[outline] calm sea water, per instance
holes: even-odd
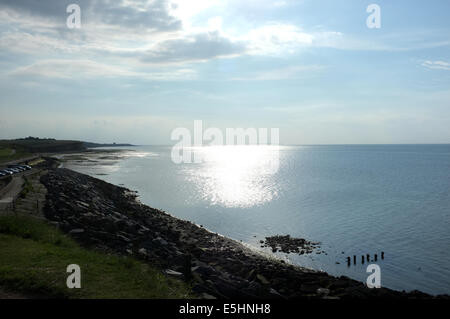
[[[450,293],[450,145],[353,145],[349,146],[284,146],[279,148],[243,146],[229,147],[210,147],[195,149],[203,158],[203,164],[174,164],[171,160],[171,148],[159,146],[136,147],[124,160],[103,165],[73,165],[69,167],[116,184],[122,184],[139,192],[141,201],[149,205],[166,211],[175,216],[193,221],[213,231],[243,242],[265,252],[271,252],[260,247],[259,241],[270,235],[285,234],[321,242],[325,253],[299,256],[276,254],[299,265],[325,271],[334,275],[345,275],[365,282],[368,275],[366,271],[367,263],[361,266],[361,255],[385,252],[385,260],[378,259],[377,263],[381,268],[381,284],[386,287],[402,290],[418,289],[433,294]],[[358,264],[347,267],[346,256],[357,255]],[[277,159],[279,164],[278,171],[273,165]]]

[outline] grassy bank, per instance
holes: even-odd
[[[3,163],[12,161],[27,157],[31,155],[32,154],[21,149],[17,149],[9,147],[1,147],[1,144],[0,147],[0,164]]]
[[[165,276],[159,271],[142,262],[129,257],[122,257],[89,250],[81,247],[70,238],[45,222],[26,216],[0,216],[0,286],[4,287],[13,291],[49,297],[74,298],[185,298],[192,297],[189,287],[184,283]],[[66,285],[67,274],[66,267],[70,264],[78,264],[81,269],[81,289],[68,289]]]
[[[10,148],[18,150],[22,150],[26,152],[33,153],[63,152],[66,151],[80,151],[85,149],[83,142],[79,141],[67,140],[60,140],[44,138],[44,139],[33,137],[26,137],[28,138],[23,138],[11,140],[0,140],[0,148]]]

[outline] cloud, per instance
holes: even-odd
[[[105,0],[77,0],[75,3],[81,7],[82,20],[89,24],[105,24],[113,27],[119,25],[122,27],[131,28],[148,29],[161,32],[179,30],[182,26],[181,21],[171,14],[172,6],[169,0],[117,0],[113,1]],[[74,0],[0,0],[0,8],[20,14],[25,18],[33,17],[33,19],[40,18],[65,24],[66,19],[68,15],[66,11],[68,5],[74,3]]]
[[[308,48],[326,47],[335,48],[343,48],[343,44],[346,39],[343,33],[332,31],[322,31],[308,32],[293,24],[271,22],[259,27],[254,28],[249,30],[249,32],[237,38],[247,43],[247,53],[251,55],[262,55],[277,56],[296,53],[300,50]]]
[[[26,74],[37,77],[71,78],[70,74],[80,73],[80,77],[100,77],[129,76],[150,79],[171,78],[181,73],[176,68],[183,64],[187,65],[223,58],[232,58],[244,56],[288,56],[309,48],[335,48],[345,50],[392,50],[394,46],[382,44],[394,42],[398,38],[369,40],[359,39],[334,31],[309,31],[290,23],[272,22],[233,29],[235,21],[226,21],[227,13],[219,16],[217,11],[211,16],[207,15],[209,9],[228,8],[231,3],[239,8],[237,0],[225,3],[215,0],[199,0],[192,3],[181,0],[76,0],[82,11],[82,29],[70,31],[65,24],[67,6],[73,0],[0,0],[0,54],[5,56],[20,53],[20,58],[16,59],[15,69],[12,74],[18,76]],[[294,78],[318,70],[316,65],[308,68],[298,67],[265,71],[238,79],[262,80]],[[287,6],[292,2],[287,0],[275,2],[266,0],[250,0],[251,4],[261,3],[260,7],[268,10],[276,6]],[[189,65],[183,69],[188,71],[181,74],[181,78],[195,78]],[[448,68],[448,65],[426,64],[428,68]],[[405,46],[416,42],[416,37],[405,39]],[[140,69],[160,67],[162,70],[147,72]],[[70,66],[65,70],[65,61],[70,61]],[[81,54],[84,60],[78,60]]]
[[[0,23],[3,27],[0,32],[0,51],[19,53],[38,57],[47,54],[58,54],[70,59],[76,54],[82,53],[91,59],[116,58],[115,64],[135,65],[144,64],[176,64],[207,61],[211,59],[236,56],[245,53],[246,45],[238,40],[234,40],[217,30],[211,31],[206,29],[184,30],[181,20],[172,14],[178,6],[168,0],[139,1],[135,0],[110,1],[104,0],[87,1],[83,0],[76,2],[81,6],[82,22],[82,29],[70,30],[65,26],[66,6],[71,1],[58,1],[52,6],[53,2],[48,0],[38,1],[16,1],[0,0]],[[216,28],[220,28],[219,18],[210,21]]]
[[[155,63],[174,63],[187,62],[204,61],[216,58],[236,56],[245,53],[246,48],[244,44],[237,41],[235,42],[215,31],[215,32],[202,33],[182,38],[169,40],[159,43],[153,48],[145,53],[141,58],[142,62]]]
[[[245,55],[278,55],[295,52],[300,48],[314,45],[323,46],[329,39],[340,35],[332,33],[308,33],[294,25],[273,22],[260,26],[253,27],[246,31],[241,31],[237,34],[224,32],[223,27],[226,21],[220,16],[213,16],[194,27],[190,24],[192,17],[213,6],[221,6],[220,2],[202,0],[187,4],[181,1],[159,0],[122,0],[118,1],[100,0],[80,0],[76,2],[81,8],[82,28],[78,30],[70,30],[65,26],[66,8],[72,1],[64,0],[55,2],[48,0],[33,1],[27,0],[0,0],[0,23],[6,27],[0,34],[0,43],[5,50],[34,55],[40,52],[71,54],[81,52],[102,57],[106,55],[132,60],[136,63],[158,64],[203,62],[211,59],[235,57]],[[267,5],[274,5],[267,2],[263,2]]]
[[[297,26],[286,24],[270,24],[250,30],[248,34],[244,35],[242,38],[248,42],[248,52],[251,54],[263,55],[270,54],[277,54],[288,51],[294,52],[292,51],[300,46],[310,46],[313,42],[313,35],[301,31]]]
[[[445,70],[450,71],[450,63],[442,61],[424,61],[422,64],[422,66],[427,67],[425,68],[432,69]]]
[[[194,79],[196,76],[196,71],[189,69],[182,69],[151,71],[141,71],[137,72],[118,66],[113,66],[109,64],[105,64],[89,60],[84,60],[54,59],[52,60],[42,60],[36,63],[26,66],[20,67],[8,73],[9,76],[30,79],[41,77],[57,79],[72,79],[103,78],[128,77],[162,81],[169,80],[183,80]]]
[[[193,1],[179,0],[172,0],[172,7],[171,14],[183,21],[183,24],[190,24],[192,22],[191,19],[196,16],[210,8],[219,6],[224,4],[224,0],[197,0]]]
[[[199,0],[192,4],[177,0],[80,0],[76,2],[81,8],[82,20],[82,28],[78,30],[70,30],[64,25],[67,15],[66,6],[74,1],[64,0],[57,1],[45,0],[36,1],[28,0],[0,0],[0,24],[3,28],[0,32],[0,52],[13,52],[45,59],[53,58],[73,59],[80,54],[90,60],[104,61],[106,56],[114,65],[122,65],[126,70],[130,67],[198,63],[220,58],[232,58],[242,56],[283,56],[293,54],[307,48],[324,47],[343,49],[384,49],[385,47],[366,44],[334,31],[319,31],[309,32],[293,24],[273,22],[238,30],[225,28],[233,21],[224,21],[224,17],[214,15],[192,24],[193,17],[214,6],[219,7],[224,6],[219,1]],[[273,7],[273,2],[264,1],[260,4],[265,8]],[[259,78],[268,78],[271,74],[261,74]],[[282,1],[278,4],[288,5],[288,1]],[[284,77],[290,75],[274,75]]]
[[[298,66],[293,66],[281,68],[265,71],[259,72],[248,76],[231,78],[236,81],[267,81],[282,80],[298,78],[303,78],[310,77],[320,71],[324,69],[324,67],[319,65],[302,65]]]

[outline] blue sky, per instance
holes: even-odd
[[[0,138],[15,138],[29,135],[106,142],[129,142],[141,144],[171,144],[170,132],[177,127],[192,128],[194,120],[203,120],[205,127],[279,128],[281,144],[405,143],[450,143],[450,1],[423,1],[297,0],[247,0],[162,0],[140,1],[77,0],[66,1],[0,0]],[[368,4],[377,3],[381,9],[381,29],[369,29],[366,24]],[[66,8],[72,2],[81,7],[81,29],[68,29]]]

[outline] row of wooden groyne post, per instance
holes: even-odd
[[[372,261],[370,258],[370,254],[366,254],[361,256],[361,264],[363,264],[366,262],[364,261],[371,262],[376,262],[378,259],[378,254],[374,254]],[[354,254],[352,259],[352,257],[348,256],[347,259],[347,265],[350,266],[353,258],[353,263],[355,266],[357,263],[357,256],[355,255]],[[384,260],[384,252],[381,252],[381,260]]]

